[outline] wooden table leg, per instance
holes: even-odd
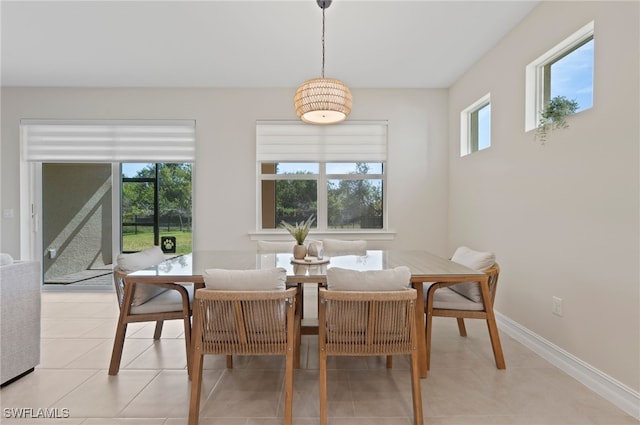
[[[427,377],[427,367],[426,344],[425,335],[424,331],[419,331],[424,328],[425,312],[424,307],[423,282],[415,282],[411,283],[417,292],[417,298],[415,312],[416,310],[416,328],[419,329],[417,332],[419,368],[419,375],[422,379]]]

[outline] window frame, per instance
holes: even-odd
[[[476,125],[475,134],[476,136],[474,140],[474,121],[477,121],[478,112],[487,106],[491,106],[491,94],[487,93],[463,110],[461,111],[460,118],[461,127],[460,132],[460,156],[462,157],[491,147],[491,125],[492,115],[490,110],[489,121],[490,130],[489,137],[489,143],[487,147],[479,149],[478,129]]]
[[[547,105],[551,99],[551,67],[558,62],[571,54],[594,39],[592,35],[573,45],[554,58],[543,65],[542,70],[542,79],[543,77],[542,89],[543,93],[542,98],[543,105]]]
[[[385,176],[383,202],[383,229],[339,229],[322,231],[316,228],[312,230],[313,238],[331,237],[356,238],[374,241],[391,240],[395,239],[395,232],[389,229],[389,190],[388,177],[390,169],[388,163],[388,120],[349,120],[338,124],[327,126],[311,125],[289,120],[256,120],[256,130],[255,227],[248,231],[251,240],[271,240],[276,241],[289,240],[290,235],[282,228],[262,229],[262,180],[260,179],[262,163],[307,162],[319,163],[324,162],[331,163],[348,162],[382,163]]]
[[[258,190],[257,197],[257,224],[256,228],[258,232],[269,232],[280,231],[285,234],[287,232],[279,228],[276,222],[276,228],[264,228],[262,217],[263,206],[262,189],[262,182],[266,180],[270,181],[287,180],[315,180],[317,184],[317,215],[314,229],[314,233],[357,233],[386,232],[388,228],[387,194],[385,192],[387,187],[387,165],[386,161],[362,161],[354,160],[350,161],[305,161],[309,163],[319,164],[318,174],[278,174],[262,173],[262,163],[273,163],[273,161],[257,161],[257,186]],[[372,179],[382,180],[382,201],[383,217],[382,228],[368,229],[336,229],[328,227],[328,180],[370,180]],[[382,173],[360,174],[330,174],[326,172],[326,165],[330,163],[359,163],[357,162],[378,163],[382,164]],[[277,163],[290,163],[295,161],[281,161]]]
[[[540,120],[541,114],[548,100],[550,93],[549,69],[552,64],[568,55],[594,38],[595,28],[594,21],[591,21],[526,66],[525,73],[525,132],[536,129]]]

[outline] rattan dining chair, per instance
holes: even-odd
[[[351,255],[366,255],[367,245],[366,240],[349,240],[327,239],[323,239],[322,244],[324,254],[328,256]]]
[[[257,243],[258,253],[292,253],[294,246],[296,243],[294,240],[290,241],[271,241],[259,240]]]
[[[283,269],[282,290],[256,290],[256,287],[242,290],[200,289],[196,291],[193,309],[193,340],[191,357],[193,365],[188,425],[198,425],[201,393],[203,360],[204,355],[227,355],[227,368],[233,367],[232,355],[285,355],[285,364],[284,425],[292,424],[293,392],[293,372],[297,356],[299,360],[299,344],[300,318],[295,307],[297,288],[284,289],[284,279],[285,273]],[[245,283],[269,271],[229,271],[233,277],[227,281],[240,288]],[[205,284],[209,289],[208,276],[205,274]]]
[[[426,348],[427,370],[430,368],[431,346],[433,317],[453,317],[457,319],[459,335],[466,338],[467,334],[464,319],[482,319],[486,321],[494,355],[495,362],[498,369],[506,369],[504,357],[495,320],[488,320],[488,312],[481,296],[471,299],[457,291],[455,285],[461,285],[460,283],[452,283],[438,282],[432,284],[425,293],[425,330]],[[489,291],[492,305],[495,298],[500,268],[495,262],[491,267],[484,271],[488,276]],[[466,282],[462,285],[476,285],[479,289],[479,282]]]
[[[109,375],[116,375],[119,371],[128,324],[138,322],[156,322],[154,334],[155,341],[161,338],[164,320],[183,320],[184,326],[187,367],[189,374],[191,370],[190,365],[191,326],[190,318],[191,314],[191,302],[193,298],[193,285],[186,285],[170,282],[136,283],[127,278],[127,274],[160,263],[166,258],[159,247],[155,247],[136,253],[119,255],[113,273],[115,290],[120,311],[109,369]]]
[[[287,241],[272,241],[258,240],[258,253],[262,255],[266,264],[274,263],[276,254],[287,253],[292,254],[296,242],[295,240]],[[307,293],[309,298],[313,298],[316,296],[308,293],[313,289],[309,288],[305,290],[303,282],[298,282],[298,291],[296,303],[296,308],[299,310],[301,319],[302,321],[304,314],[304,300],[303,291]],[[317,255],[318,252],[315,244],[321,244],[321,242],[307,239],[306,242],[309,247],[309,255]],[[299,268],[306,267],[295,264],[293,266],[295,272]],[[302,332],[308,333],[313,332],[306,326]],[[296,368],[299,368],[299,358],[296,358]],[[311,253],[312,245],[314,250],[314,254]]]
[[[362,277],[365,287],[371,287],[374,291],[357,290],[358,286],[343,285],[337,290],[331,288],[332,280],[337,272],[343,274],[343,270],[329,269],[327,273],[327,288],[319,288],[319,356],[320,382],[320,424],[327,425],[327,356],[379,356],[410,355],[410,361],[414,424],[418,425],[423,424],[421,390],[418,366],[417,331],[415,312],[417,293],[415,289],[408,288],[409,272],[407,268],[405,279],[393,282],[391,286],[383,289],[385,278],[378,277],[393,275],[391,270],[359,272],[350,270],[343,275],[348,279]],[[387,366],[392,365],[387,360]]]

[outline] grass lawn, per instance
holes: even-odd
[[[153,232],[139,232],[135,234],[132,233],[123,235],[123,251],[127,252],[132,251],[140,251],[149,248],[153,245]],[[176,254],[186,254],[192,251],[192,232],[184,232],[176,231],[166,232],[160,231],[160,237],[165,236],[171,236],[176,237]]]

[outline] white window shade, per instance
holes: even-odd
[[[147,121],[141,120],[105,121],[21,120],[21,137],[23,158],[28,161],[41,162],[165,162],[183,163],[195,161],[195,120],[177,120]]]
[[[335,125],[321,126],[302,124],[298,122],[258,122],[256,126],[257,156],[257,162],[333,162],[348,161],[371,162],[384,162],[387,158],[387,122],[361,122],[343,123]]]

